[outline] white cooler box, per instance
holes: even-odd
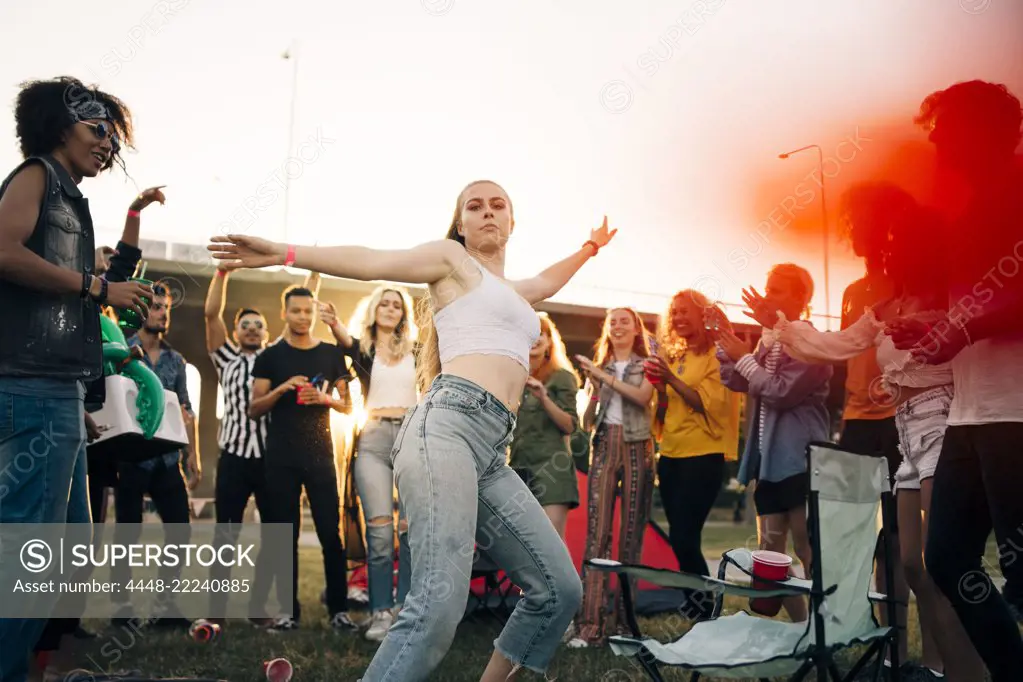
[[[165,411],[161,425],[151,439],[145,439],[136,418],[138,411],[136,404],[138,396],[138,388],[132,379],[119,375],[113,375],[105,378],[106,394],[105,403],[101,409],[90,414],[101,431],[101,437],[88,446],[89,457],[109,458],[113,460],[137,462],[187,447],[188,439],[177,395],[172,391],[164,390]]]

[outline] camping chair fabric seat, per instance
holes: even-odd
[[[665,644],[649,638],[641,639],[619,636],[609,638],[610,647],[617,655],[636,656],[643,647],[662,664],[695,670],[706,676],[727,679],[747,679],[751,677],[776,677],[794,674],[804,662],[813,643],[809,623],[793,623],[751,616],[743,611],[733,615],[697,623],[681,639]],[[853,643],[862,644],[886,635],[890,629],[885,627],[876,627],[841,645]]]
[[[744,612],[700,622],[673,642],[665,643],[642,636],[632,618],[633,637],[614,636],[608,641],[615,654],[638,658],[653,679],[660,680],[657,665],[680,667],[711,677],[731,679],[789,676],[799,680],[815,668],[818,680],[839,679],[833,653],[854,644],[875,643],[856,664],[858,670],[874,655],[879,669],[886,649],[892,649],[893,667],[897,662],[893,628],[879,626],[873,615],[872,598],[885,599],[891,617],[894,613],[893,601],[870,591],[882,510],[891,519],[891,496],[886,462],[881,458],[864,457],[845,452],[830,444],[814,443],[807,447],[809,487],[808,526],[813,554],[810,580],[794,578],[768,583],[767,589],[754,589],[749,583],[753,565],[752,552],[742,549],[725,552],[718,579],[607,561],[586,562],[592,568],[643,578],[658,585],[699,590],[715,595],[714,615],[720,614],[724,594],[748,598],[810,594],[810,617],[806,622],[794,623],[752,616]],[[745,574],[743,584],[724,580],[729,562]],[[884,536],[885,553],[890,552],[890,537]],[[623,596],[631,609],[629,590],[623,588]]]

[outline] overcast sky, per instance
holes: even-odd
[[[673,291],[694,285],[719,300],[738,301],[741,285],[761,285],[771,264],[791,260],[807,266],[817,282],[816,311],[824,311],[820,198],[815,151],[780,161],[776,155],[811,143],[823,146],[828,204],[835,206],[843,184],[884,173],[926,194],[930,148],[910,121],[924,95],[962,79],[998,80],[1023,95],[1023,3],[1012,0],[860,0],[856,2],[719,0],[622,2],[569,0],[407,0],[384,2],[161,0],[153,4],[115,0],[91,4],[35,0],[3,3],[0,13],[0,97],[12,103],[20,80],[70,73],[121,96],[134,109],[138,151],[127,157],[130,180],[120,173],[82,183],[104,241],[116,239],[124,210],[138,188],[166,183],[168,204],[145,212],[144,237],[200,243],[232,221],[237,228],[280,240],[400,247],[443,236],[459,190],[472,179],[493,178],[512,194],[518,225],[509,250],[509,276],[526,276],[578,247],[606,213],[620,236],[558,299],[594,305],[629,304],[656,311]],[[861,270],[843,243],[830,241],[832,313],[837,315],[842,288]],[[0,111],[0,168],[12,168],[19,160],[10,105]],[[285,221],[285,175],[293,175]],[[295,124],[289,126],[294,84]]]

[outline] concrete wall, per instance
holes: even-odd
[[[218,451],[217,436],[218,422],[216,416],[217,376],[205,348],[204,301],[213,272],[212,268],[162,261],[153,261],[146,274],[147,278],[165,283],[175,296],[167,341],[200,371],[202,396],[199,417],[199,440],[204,472],[203,481],[194,494],[201,497],[212,497]],[[281,272],[259,272],[239,272],[229,279],[225,320],[229,326],[236,311],[242,307],[258,308],[268,318],[270,339],[278,338],[283,329],[280,294],[289,284],[301,284],[305,277]],[[562,334],[570,357],[576,354],[592,355],[593,346],[600,334],[604,310],[560,304],[545,304],[538,307],[550,315]],[[360,299],[374,289],[376,285],[324,278],[319,299],[334,303],[342,320],[347,321]],[[836,367],[836,377],[832,384],[831,406],[835,409],[841,409],[845,370]],[[740,332],[755,340],[760,330],[748,325],[740,325]],[[320,338],[333,342],[329,332],[319,323],[314,333]],[[657,318],[652,315],[643,315],[648,328],[653,329]]]

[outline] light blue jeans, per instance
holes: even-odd
[[[84,421],[84,388],[76,381],[0,377],[0,524],[26,523],[51,524],[90,521],[86,482],[86,435]],[[0,619],[0,681],[19,682],[27,678],[29,656],[47,622],[48,613],[40,613],[36,619]],[[3,561],[17,562],[17,547],[14,555],[5,554]]]
[[[525,593],[493,646],[515,666],[544,673],[582,600],[581,581],[566,547],[528,487],[506,463],[506,450],[515,427],[515,418],[499,400],[474,383],[449,375],[440,375],[416,408],[407,415],[396,439],[392,456],[399,494],[408,519],[412,564],[412,588],[398,617],[364,675],[363,682],[413,682],[427,679],[447,653],[466,610],[472,568],[477,549],[484,551]]]
[[[366,528],[368,561],[369,605],[371,612],[392,608],[395,603],[393,588],[394,536],[394,473],[391,462],[391,453],[401,425],[401,419],[370,419],[359,434],[354,469],[355,483],[361,502]],[[397,602],[402,605],[410,589],[411,567],[407,532],[399,531],[399,569]],[[383,517],[388,519],[388,524],[372,524],[372,520]],[[404,513],[399,513],[399,521],[404,520]]]

